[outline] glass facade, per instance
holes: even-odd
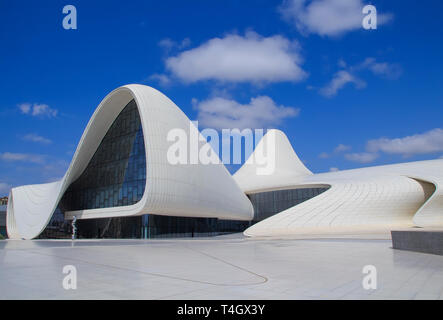
[[[146,162],[144,140],[140,118],[136,104],[133,99],[124,108],[113,123],[103,139],[84,172],[68,189],[61,200],[60,207],[63,211],[68,211],[125,206],[137,203],[143,196],[146,183]]]
[[[147,214],[140,216],[91,219],[81,219],[76,222],[77,233],[76,234],[78,239],[122,238],[133,239],[168,238],[212,236],[237,232],[242,232],[251,225],[249,221],[241,221],[221,220],[214,218],[196,218],[169,216],[163,216]],[[62,212],[58,208],[48,225],[38,238],[43,239],[70,239],[72,234],[72,228],[71,221],[65,220]]]
[[[306,188],[300,189],[280,190],[250,194],[248,196],[254,207],[254,222],[260,221],[278,213],[312,198],[329,189],[329,187],[322,187],[320,188]]]
[[[115,120],[106,134],[86,168],[79,178],[69,186],[48,225],[38,238],[71,238],[72,230],[71,221],[64,219],[64,211],[70,211],[125,206],[137,203],[143,196],[146,183],[146,162],[144,140],[139,113],[135,101],[133,100],[128,103]],[[221,220],[214,218],[196,218],[152,215],[148,214],[132,217],[121,217],[94,219],[79,219],[76,223],[78,238],[163,238],[209,236],[237,232],[242,232],[252,224],[309,199],[327,190],[329,188],[303,188],[305,189],[282,190],[252,194],[248,196],[254,206],[254,222],[242,221]]]
[[[244,221],[221,220],[214,218],[197,218],[153,215],[147,214],[140,216],[77,220],[77,238],[130,238],[137,239],[191,237],[212,236],[243,231],[253,224],[314,197],[329,189],[329,187],[320,187],[318,188],[309,188],[271,191],[247,195],[254,206],[254,218],[252,222]],[[64,220],[64,216],[61,210],[57,209],[47,227],[39,238],[70,238],[72,230],[71,222]]]
[[[0,233],[1,237],[7,237],[6,224],[6,220],[7,202],[7,198],[3,198],[5,199],[4,204],[2,204],[2,199],[0,199]]]
[[[77,220],[77,238],[128,238],[137,239],[191,237],[212,236],[243,231],[253,224],[314,197],[329,189],[329,187],[270,191],[248,195],[254,207],[254,218],[252,222],[244,221],[221,220],[214,218],[197,218],[153,215],[147,214],[140,216]],[[71,238],[72,229],[70,221],[65,221],[63,212],[58,207],[49,224],[39,238]]]
[[[76,224],[77,232],[77,238],[119,238],[117,239],[127,238],[140,239],[142,230],[141,228],[142,216],[131,216],[129,217],[120,217],[96,219],[91,219],[77,220]]]
[[[140,119],[136,104],[133,99],[123,109],[109,129],[87,167],[82,174],[68,189],[65,193],[48,225],[38,238],[71,238],[72,228],[70,220],[65,220],[63,212],[69,211],[124,206],[134,204],[140,200],[144,193],[146,182],[146,164],[144,140]],[[147,214],[142,216],[93,219],[80,219],[76,221],[77,238],[159,238],[208,236],[232,232],[241,232],[249,226],[249,222],[232,221],[206,218],[195,218],[160,216]]]
[[[196,218],[169,216],[145,215],[143,218],[143,224],[142,238],[160,238],[183,237],[189,237],[212,236],[223,234],[238,232],[242,232],[251,225],[249,221],[243,221],[223,220],[215,218]]]
[[[44,230],[38,237],[40,239],[70,239],[72,234],[72,228],[70,220],[65,220],[64,214],[58,206],[48,224]]]

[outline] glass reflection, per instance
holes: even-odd
[[[278,213],[312,198],[320,194],[329,189],[329,187],[324,187],[320,188],[306,188],[300,189],[280,190],[250,194],[248,196],[254,207],[254,221],[260,221]]]
[[[140,118],[136,104],[133,99],[125,107],[113,123],[103,139],[87,167],[82,174],[67,190],[61,201],[60,206],[63,211],[68,211],[125,206],[137,203],[143,195],[146,183],[146,162],[144,140]]]

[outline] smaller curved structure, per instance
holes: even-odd
[[[272,190],[278,188],[282,188],[296,184],[304,179],[304,178],[313,174],[301,161],[293,149],[286,135],[281,130],[271,129],[266,134],[260,141],[254,151],[250,156],[242,167],[235,173],[233,177],[240,187],[245,193],[250,193],[259,191]],[[267,163],[260,160],[266,157]]]
[[[443,160],[422,161],[318,174],[312,174],[306,170],[289,143],[285,143],[284,132],[275,132],[275,148],[269,148],[275,151],[276,159],[291,158],[292,162],[281,165],[277,159],[274,173],[270,176],[254,175],[253,166],[245,164],[233,177],[251,200],[255,208],[260,205],[255,195],[288,190],[325,188],[322,193],[312,194],[305,200],[272,215],[248,228],[244,233],[248,236],[288,236],[304,233],[353,232],[365,232],[373,230],[389,230],[393,228],[443,226],[443,194],[441,190],[443,174]],[[264,145],[271,144],[274,138],[264,136]],[[268,206],[275,205],[278,201],[267,201]]]

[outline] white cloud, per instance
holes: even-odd
[[[32,115],[35,116],[43,116],[54,117],[57,115],[58,111],[54,109],[51,109],[48,105],[44,104],[34,104],[33,107]]]
[[[23,140],[28,141],[40,143],[45,144],[51,144],[52,142],[51,140],[43,137],[36,134],[28,134],[23,137]]]
[[[323,152],[319,154],[319,158],[324,159],[329,158],[330,156],[327,152]]]
[[[339,70],[334,76],[330,82],[324,87],[319,90],[321,94],[327,97],[331,97],[337,94],[338,91],[343,88],[346,84],[350,83],[354,84],[357,89],[362,88],[366,86],[365,82],[359,79],[346,70]]]
[[[158,82],[161,86],[166,86],[170,84],[171,82],[171,80],[167,75],[163,74],[153,74],[148,78],[149,80]]]
[[[263,37],[254,32],[250,31],[243,36],[235,34],[229,34],[222,38],[213,38],[195,48],[182,52],[176,56],[166,59],[166,68],[175,76],[185,82],[195,82],[205,80],[214,80],[224,82],[247,82],[260,83],[286,81],[300,81],[308,75],[300,67],[302,60],[297,43],[279,35],[268,37]]]
[[[19,104],[18,107],[23,114],[29,114],[31,110],[32,106],[31,104],[27,103],[21,103],[23,104]]]
[[[284,119],[290,117],[294,117],[298,115],[300,111],[298,108],[279,106],[268,96],[260,96],[252,98],[248,104],[241,104],[234,100],[219,97],[213,98],[199,102],[194,99],[193,102],[194,106],[198,111],[198,120],[203,126],[216,129],[233,128],[243,129],[246,128],[268,128],[279,124]]]
[[[314,33],[323,36],[338,36],[350,31],[362,29],[362,20],[365,15],[361,12],[365,4],[360,0],[316,0],[312,1],[300,0],[285,0],[279,10],[285,20],[295,25],[298,30],[304,34]],[[382,25],[392,18],[392,14],[381,14],[377,11],[377,24]]]
[[[378,158],[378,154],[374,153],[367,152],[364,152],[360,153],[351,153],[345,154],[345,158],[350,161],[358,162],[363,163],[368,163],[372,162],[376,159]]]
[[[159,41],[158,45],[162,48],[166,50],[170,50],[171,48],[175,46],[176,43],[172,40],[168,38],[166,38]]]
[[[341,144],[339,144],[334,150],[334,152],[338,153],[350,150],[351,148],[352,147],[347,145]]]
[[[348,66],[344,60],[339,60],[338,64],[342,69],[335,73],[331,81],[318,91],[324,96],[329,97],[335,96],[340,89],[344,88],[347,84],[352,83],[354,84],[355,88],[360,89],[366,87],[366,82],[360,79],[357,75],[363,71],[368,70],[378,76],[389,79],[397,79],[402,74],[402,68],[397,64],[393,64],[385,62],[379,62],[374,58],[369,57],[359,64],[352,66]]]
[[[405,137],[392,139],[386,138],[375,139],[367,142],[366,149],[371,152],[377,152],[379,151],[391,154],[400,154],[404,156],[410,156],[418,154],[434,153],[443,151],[443,129],[437,128],[426,132]]]
[[[330,153],[324,152],[323,152],[319,154],[319,158],[324,159],[328,158],[334,155],[335,154],[347,151],[351,149],[351,146],[346,145],[342,144],[339,144],[334,150],[334,151]]]
[[[192,41],[188,38],[183,39],[181,42],[176,42],[169,38],[165,38],[160,41],[159,41],[158,45],[166,51],[169,51],[174,48],[182,49],[187,47],[190,46],[191,42]]]
[[[45,157],[44,155],[34,154],[18,153],[4,152],[5,153],[0,153],[0,160],[8,161],[13,162],[19,161],[22,162],[28,162],[41,164],[45,162]]]
[[[340,170],[336,167],[332,167],[328,170],[331,172],[336,172]]]
[[[366,142],[365,152],[357,153],[348,153],[344,155],[347,160],[363,163],[368,163],[373,161],[378,158],[381,153],[402,155],[404,157],[408,157],[420,154],[427,154],[443,152],[443,129],[436,128],[423,133],[404,137],[391,139],[387,138],[382,138],[370,140]],[[439,157],[443,159],[443,155]]]
[[[364,69],[368,69],[373,73],[382,77],[389,79],[396,79],[400,76],[402,72],[402,68],[397,64],[392,64],[385,62],[377,62],[375,58],[374,58],[368,57],[370,58],[366,58],[363,62],[359,67],[359,68]]]
[[[10,190],[12,187],[11,185],[3,182],[0,182],[0,196],[3,195],[8,194]]]
[[[56,117],[58,113],[58,110],[50,108],[47,104],[40,104],[36,103],[32,104],[28,103],[23,103],[18,105],[18,107],[23,114],[32,115],[30,116],[47,117]]]

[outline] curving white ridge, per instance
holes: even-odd
[[[260,141],[255,149],[246,162],[233,176],[235,180],[244,192],[248,193],[275,189],[285,187],[285,185],[292,185],[302,180],[304,177],[312,175],[312,172],[306,168],[293,149],[286,135],[281,130],[271,129],[266,134]],[[268,157],[269,161],[273,161],[273,170],[266,174],[261,174],[259,170],[266,166],[258,160],[261,156]]]
[[[274,190],[330,186],[330,189],[317,196],[279,213],[253,225],[244,232],[246,236],[288,236],[300,233],[332,232],[343,231],[359,232],[377,229],[389,230],[393,228],[417,226],[422,227],[443,227],[443,160],[435,160],[414,162],[365,168],[318,174],[300,174],[300,163],[297,157],[292,173],[288,171],[286,177],[281,169],[277,166],[273,177],[263,177],[257,176],[250,179],[242,172],[250,168],[239,168],[239,174],[234,175],[238,184],[249,194]],[[277,158],[291,154],[286,144],[277,142],[275,150]]]
[[[65,191],[84,171],[106,133],[123,108],[133,99],[137,104],[144,136],[147,168],[145,192],[141,200],[135,204],[128,206],[67,212],[65,216],[71,219],[74,215],[79,219],[137,215],[149,213],[153,214],[190,217],[215,217],[224,219],[251,220],[253,216],[253,206],[231,176],[223,164],[198,165],[194,164],[184,165],[171,165],[167,160],[167,151],[169,144],[166,139],[168,131],[175,128],[183,129],[189,136],[190,120],[173,102],[160,92],[150,87],[141,85],[126,85],[113,91],[105,97],[93,114],[82,136],[68,170],[62,180],[54,183],[19,187],[11,189],[7,211],[7,222],[8,236],[12,239],[31,239],[37,237],[45,228]]]

